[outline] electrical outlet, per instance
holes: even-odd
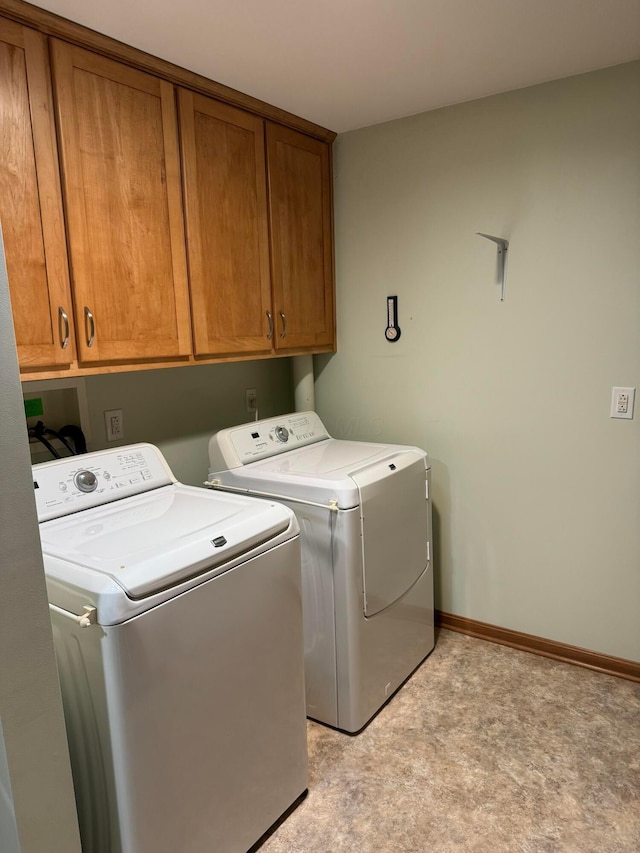
[[[635,395],[635,388],[631,387],[618,387],[614,386],[612,390],[612,396],[610,418],[633,419]]]
[[[106,431],[107,441],[113,441],[123,439],[124,437],[123,415],[122,410],[110,410],[104,412]]]
[[[255,413],[257,409],[257,392],[255,388],[245,390],[246,410],[249,413]]]

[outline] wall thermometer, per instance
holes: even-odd
[[[388,342],[397,342],[401,335],[401,330],[397,321],[397,306],[398,296],[387,296],[387,326],[385,330],[385,336]]]

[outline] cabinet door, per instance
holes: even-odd
[[[63,170],[63,184],[74,299],[78,329],[79,360],[84,363],[177,357],[190,353],[189,310],[179,168],[176,109],[172,84],[62,42],[52,40],[53,73]]]
[[[267,124],[267,147],[274,307],[277,324],[274,344],[279,351],[303,348],[328,348],[334,345],[334,304],[332,256],[331,188],[328,144],[275,124]]]
[[[49,70],[45,36],[9,21],[0,20],[0,222],[2,227],[20,368],[63,367],[75,358],[72,329],[73,321],[69,288],[68,271]]]
[[[271,305],[264,141],[264,125],[262,119],[214,100],[180,89],[179,106],[188,256],[195,354],[202,356],[229,353],[269,352],[271,348]]]

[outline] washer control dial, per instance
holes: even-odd
[[[97,478],[95,474],[88,470],[82,470],[77,473],[74,478],[75,484],[80,491],[84,493],[89,493],[94,491],[97,486]]]
[[[282,426],[276,426],[275,431],[276,438],[281,442],[286,443],[289,438],[289,432],[286,427]]]

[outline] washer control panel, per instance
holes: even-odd
[[[210,472],[226,470],[244,465],[329,438],[328,432],[315,412],[303,412],[266,419],[223,430],[215,434],[211,439],[209,444]]]
[[[32,466],[33,479],[39,522],[85,509],[165,485],[175,481],[160,451],[152,445],[141,444],[74,456],[38,464]]]

